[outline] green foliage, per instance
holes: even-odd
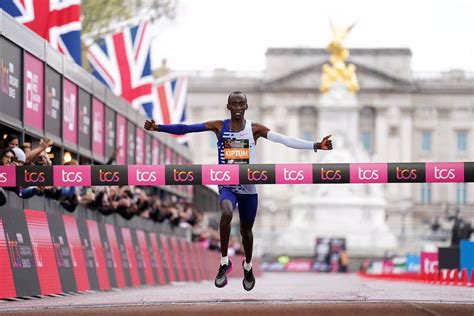
[[[91,37],[95,40],[103,35],[114,31],[109,28],[112,24],[124,21],[133,17],[146,14],[151,15],[155,18],[165,17],[173,19],[176,11],[177,0],[82,0],[81,4],[82,24],[82,36]],[[81,54],[84,69],[91,70],[87,61],[86,54],[87,48],[83,41]]]

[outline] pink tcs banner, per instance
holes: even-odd
[[[64,78],[63,87],[63,138],[67,141],[72,144],[77,144],[78,127],[77,112],[77,86],[68,80]]]
[[[442,162],[438,163],[425,163],[426,175],[426,182],[464,182],[464,162]]]
[[[202,165],[202,184],[207,185],[230,185],[239,183],[239,165]]]
[[[91,186],[91,165],[66,166],[56,165],[53,166],[53,170],[54,186]]]
[[[140,128],[136,127],[136,163],[139,164],[144,164],[145,160],[144,158],[145,148],[145,142],[144,131]]]
[[[15,187],[16,185],[16,167],[14,166],[0,166],[0,187]]]
[[[104,104],[93,97],[92,106],[92,150],[95,155],[104,156]]]
[[[121,165],[125,165],[126,164],[127,142],[127,123],[125,118],[121,115],[117,114],[116,119],[116,148],[120,147],[120,149],[117,154],[116,159],[117,164]]]
[[[153,138],[152,143],[152,163],[153,165],[157,165],[160,163],[159,158],[159,142],[157,139]]]
[[[387,183],[387,177],[388,172],[386,163],[355,163],[350,165],[350,183]]]
[[[421,252],[420,256],[421,268],[421,273],[424,274],[433,274],[437,272],[438,268],[438,253],[436,252]]]
[[[275,172],[276,170],[276,184],[313,184],[312,171],[312,164],[282,164],[280,165],[276,165]]]
[[[24,61],[24,97],[23,116],[25,125],[33,127],[40,130],[44,129],[44,75],[44,66],[42,62],[28,53],[25,52]]]
[[[165,165],[128,165],[128,185],[148,185],[152,186],[163,185],[165,184]]]

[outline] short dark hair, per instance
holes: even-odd
[[[246,101],[247,101],[247,97],[246,97],[245,93],[244,93],[240,91],[233,91],[235,92],[231,92],[228,97],[228,104],[230,101],[230,99],[233,95],[240,94],[244,96]]]

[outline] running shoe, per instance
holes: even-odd
[[[246,291],[250,291],[254,288],[255,284],[255,278],[252,271],[252,267],[248,272],[246,269],[243,269],[244,271],[243,286]],[[244,266],[245,259],[242,263],[242,266]]]
[[[215,279],[215,286],[219,288],[221,288],[227,285],[227,274],[231,272],[232,272],[232,263],[230,259],[229,262],[227,265],[220,265],[220,267],[217,275]]]

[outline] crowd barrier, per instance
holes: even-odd
[[[406,261],[401,257],[379,261],[374,261],[367,267],[367,271],[358,273],[362,277],[375,279],[409,281],[445,285],[454,285],[474,287],[474,241],[462,240],[459,246],[443,247],[439,247],[437,251],[430,252],[424,251],[418,254],[411,254],[406,256]]]
[[[0,167],[0,186],[30,186],[34,185],[47,186],[132,185],[150,186],[167,185],[224,185],[247,184],[304,184],[359,183],[413,183],[428,182],[433,183],[462,182],[474,182],[474,162],[427,162],[425,163],[382,163],[304,164],[199,165],[91,165],[67,166],[58,165],[52,166],[23,166],[19,167],[7,166]]]
[[[397,274],[391,273],[374,274],[370,274],[363,272],[359,272],[358,275],[363,278],[384,280],[395,281],[402,281],[426,283],[430,284],[445,285],[463,286],[470,287],[474,287],[474,269],[472,269],[471,273],[471,278],[468,277],[468,273],[467,269],[463,269],[460,271],[457,269],[444,269],[442,270],[438,270],[434,273],[401,273]]]
[[[105,216],[80,206],[71,214],[63,210],[57,201],[36,197],[26,200],[19,199],[15,194],[8,193],[8,204],[0,208],[0,299],[7,299],[19,297],[33,297],[106,290],[118,288],[165,285],[174,282],[213,280],[217,272],[220,256],[219,252],[204,249],[200,244],[190,241],[189,230],[136,217],[128,221],[115,214]],[[243,269],[234,269],[232,276],[243,277]],[[262,274],[255,260],[255,274]],[[232,259],[236,263],[244,259],[241,255]]]

